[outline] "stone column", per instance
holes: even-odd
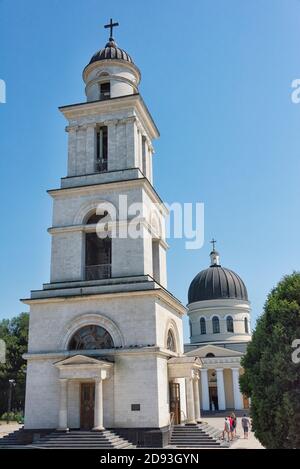
[[[241,394],[239,384],[239,368],[231,368],[232,374],[233,389],[234,401],[234,406],[236,410],[240,410],[243,409],[243,406]]]
[[[96,431],[102,430],[104,429],[103,424],[103,380],[100,378],[96,378],[95,381],[95,395],[94,416],[94,426],[93,430]]]
[[[200,410],[200,404],[199,385],[199,378],[198,376],[194,378],[193,383],[194,402],[195,406],[195,419],[196,421],[200,421],[201,417]]]
[[[67,431],[68,429],[68,400],[67,396],[68,388],[68,381],[69,380],[60,378],[59,380],[60,384],[60,398],[59,419],[59,423],[58,430],[63,431]]]
[[[86,172],[87,174],[91,174],[95,172],[96,153],[95,148],[96,150],[96,124],[89,124],[88,126],[87,124],[86,137]]]
[[[218,400],[218,404],[219,410],[224,410],[226,409],[225,392],[224,385],[224,381],[223,368],[219,368],[221,369],[216,369],[217,375],[217,380]]]
[[[209,396],[208,374],[208,370],[204,368],[202,368],[201,370],[200,368],[201,376],[201,382],[202,402],[202,406],[204,411],[209,411],[210,409]]]
[[[194,395],[193,388],[193,379],[191,378],[187,378],[185,379],[186,385],[186,391],[187,411],[187,423],[191,424],[195,424],[196,423],[195,416]]]

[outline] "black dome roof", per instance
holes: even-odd
[[[224,268],[219,265],[213,265],[208,268],[198,273],[191,283],[188,292],[188,302],[191,303],[204,300],[223,299],[236,299],[248,301],[248,296],[246,286],[240,277],[234,272],[226,268]]]
[[[130,55],[125,51],[117,46],[116,42],[111,38],[104,48],[95,53],[91,59],[89,63],[90,64],[98,61],[105,60],[114,59],[126,61],[132,63],[133,63],[133,61]]]

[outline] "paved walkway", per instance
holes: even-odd
[[[248,439],[244,439],[243,435],[243,431],[241,423],[241,418],[238,417],[237,432],[238,438],[231,444],[230,449],[264,449],[260,442],[255,438],[254,433],[250,432],[249,433]],[[216,428],[220,429],[220,434],[223,430],[224,426],[224,417],[206,417],[204,416],[201,420],[206,422],[210,425]]]
[[[7,424],[6,423],[6,422],[1,421],[0,424],[0,438],[4,437],[4,436],[17,430],[23,426],[19,424],[15,422],[14,422]]]

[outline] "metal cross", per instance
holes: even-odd
[[[210,242],[213,246],[213,252],[215,249],[215,245],[217,241],[213,238]]]
[[[113,39],[113,28],[119,26],[119,23],[117,22],[113,23],[112,17],[110,20],[110,23],[106,25],[104,25],[104,28],[109,28],[110,30],[110,40]]]

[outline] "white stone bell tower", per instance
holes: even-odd
[[[25,429],[83,428],[120,428],[128,432],[134,429],[146,442],[148,434],[152,444],[162,444],[170,415],[167,359],[183,354],[182,316],[186,309],[167,290],[165,224],[167,210],[154,189],[152,171],[153,140],[159,137],[158,130],[138,90],[141,74],[131,57],[115,43],[111,31],[109,43],[93,56],[83,73],[87,101],[59,108],[67,120],[68,144],[68,163],[67,176],[62,178],[60,188],[48,191],[53,200],[53,220],[49,231],[52,241],[50,282],[43,285],[41,290],[31,292],[30,298],[22,301],[30,305],[30,326],[28,354]],[[91,400],[94,394],[95,411],[83,417],[82,396],[89,395]],[[125,230],[129,227],[140,236],[133,236]],[[87,392],[89,383],[93,387]]]

